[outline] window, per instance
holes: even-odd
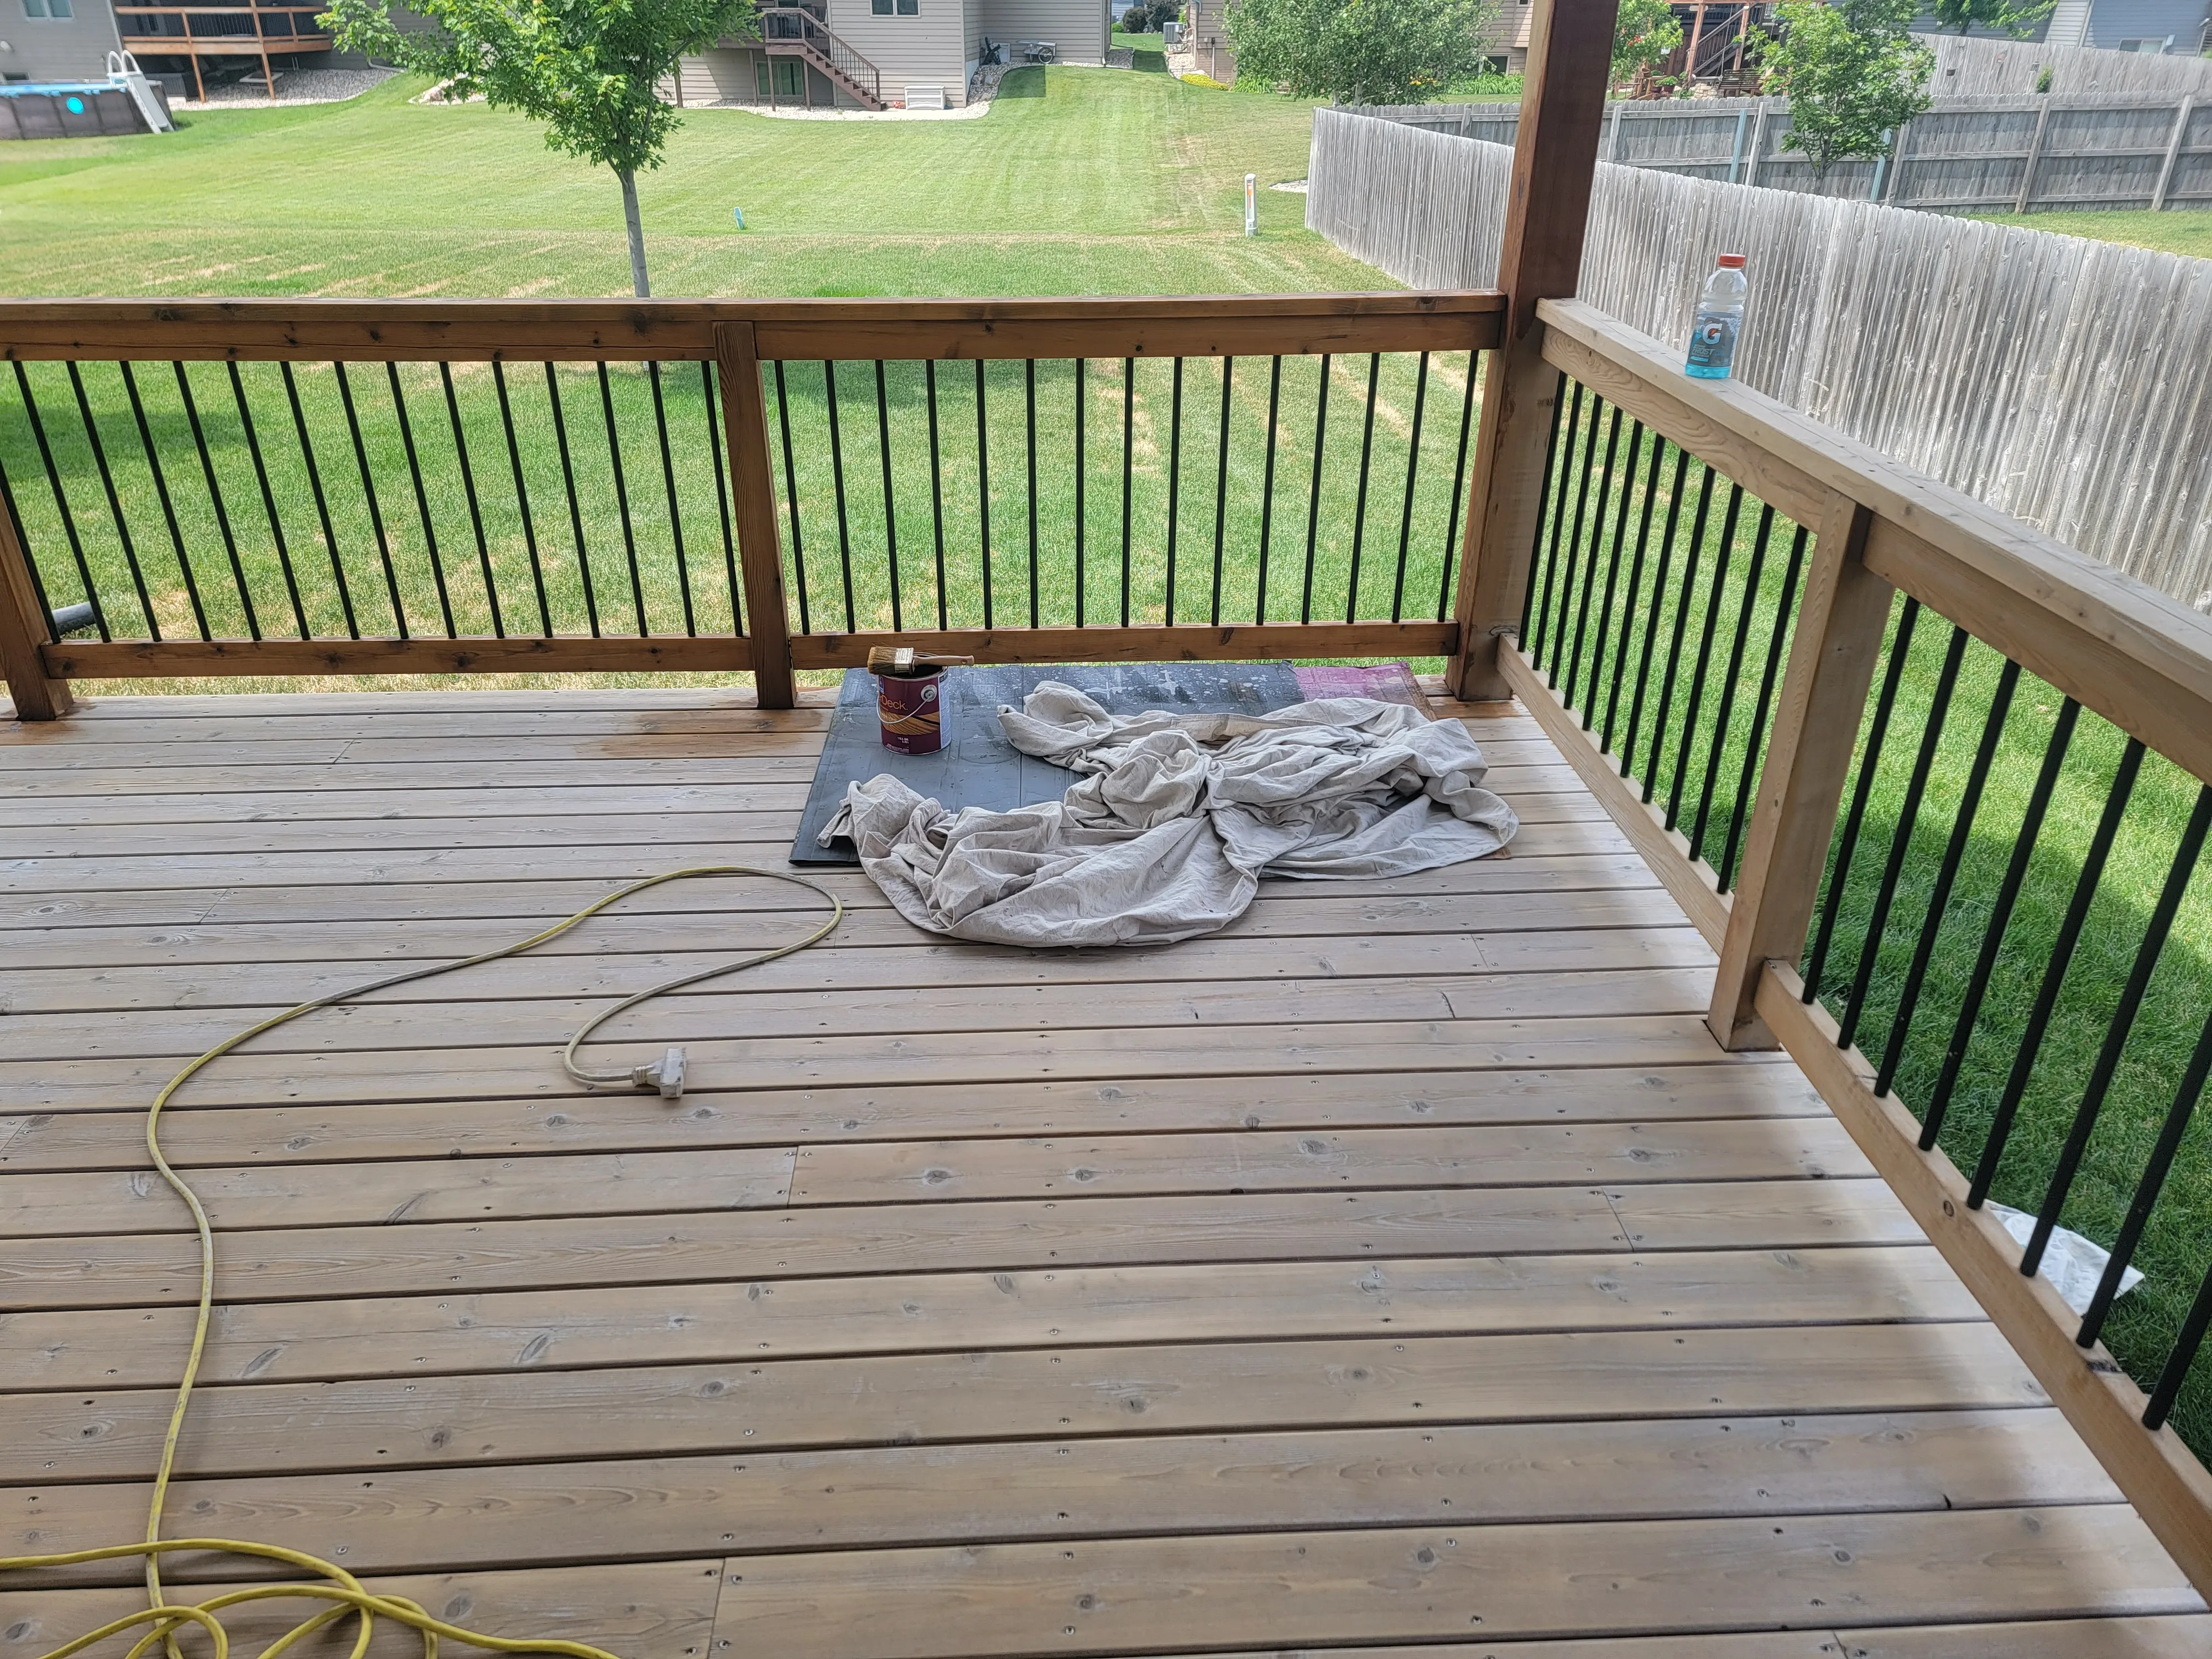
[[[872,15],[881,16],[915,16],[918,15],[919,0],[871,0]]]
[[[72,0],[23,0],[25,16],[31,19],[70,19],[72,15]]]
[[[756,56],[755,60],[757,93],[761,99],[803,99],[806,94],[801,63],[793,58],[770,58],[765,56]],[[770,88],[773,73],[773,94]]]

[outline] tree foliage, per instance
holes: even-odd
[[[1975,26],[2003,32],[2017,38],[2025,38],[2055,9],[2055,0],[2042,0],[2041,3],[2015,5],[2012,0],[1930,0],[1926,9],[1942,27],[1964,36]]]
[[[1293,96],[1328,98],[1340,103],[1392,104],[1425,101],[1440,95],[1455,80],[1477,72],[1484,58],[1484,34],[1496,15],[1496,0],[1236,0],[1226,15],[1229,32],[1237,58],[1240,80],[1274,85]]]
[[[1931,106],[1926,88],[1935,64],[1932,51],[1912,37],[1908,27],[1919,10],[1917,0],[1837,0],[1830,5],[1814,0],[1784,0],[1777,12],[1784,33],[1762,56],[1770,89],[1790,98],[1791,129],[1782,147],[1803,152],[1821,179],[1837,161],[1886,154],[1889,134]]]
[[[1634,82],[1641,92],[1654,70],[1683,44],[1682,27],[1666,0],[1620,0],[1612,56],[1611,82],[1615,86]]]
[[[757,27],[751,0],[411,0],[412,7],[436,27],[402,31],[392,20],[386,0],[335,0],[319,22],[335,34],[338,46],[440,78],[449,99],[483,97],[494,107],[514,110],[545,124],[548,147],[612,169],[622,182],[639,293],[644,291],[642,241],[635,220],[634,176],[659,166],[667,139],[681,117],[659,99],[657,88],[683,54],[704,49],[725,36],[755,34]]]

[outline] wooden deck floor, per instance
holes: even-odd
[[[789,892],[757,883],[659,892],[538,955],[313,1018],[222,1063],[181,1096],[166,1138],[222,1230],[219,1312],[168,1528],[307,1547],[481,1629],[586,1638],[636,1659],[877,1659],[1331,1649],[1501,1659],[2169,1659],[2212,1650],[2212,1619],[1787,1060],[1724,1056],[1701,1026],[1711,956],[1528,719],[1492,708],[1474,726],[1527,826],[1510,856],[1379,884],[1277,884],[1225,935],[1163,951],[1048,957],[932,941],[901,923],[857,873],[836,878],[854,912],[830,945],[647,1008],[617,1032],[626,1056],[687,1043],[694,1089],[681,1104],[564,1087],[553,1048],[599,999],[801,930]],[[759,714],[723,693],[112,699],[57,727],[0,727],[0,1553],[132,1540],[189,1328],[196,1258],[179,1206],[146,1170],[142,1110],[178,1062],[266,1011],[395,963],[517,938],[622,881],[684,862],[782,859],[827,714]],[[129,1567],[0,1589],[0,1659],[24,1659],[138,1603]]]

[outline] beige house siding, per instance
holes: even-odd
[[[969,0],[919,0],[916,15],[874,15],[868,0],[830,0],[827,27],[878,68],[886,101],[902,104],[908,83],[942,84],[948,107],[965,105],[969,64],[976,53],[969,22]]]
[[[1237,62],[1225,23],[1226,0],[1192,0],[1188,7],[1192,28],[1192,49],[1196,70],[1224,84],[1234,83],[1237,73]]]
[[[116,21],[107,0],[76,0],[70,18],[30,18],[17,0],[0,0],[6,15],[0,27],[0,74],[36,81],[101,79],[106,76],[106,54],[119,46]]]
[[[1109,24],[1105,0],[981,0],[981,32],[997,41],[1032,40],[1054,43],[1060,62],[1094,66],[1104,64]]]
[[[783,93],[772,100],[759,92],[759,64],[766,57],[756,48],[732,45],[682,58],[680,77],[672,76],[660,83],[659,93],[667,101],[694,105],[731,103],[744,105],[862,108],[824,76],[805,64],[804,90],[799,94]]]

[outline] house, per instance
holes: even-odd
[[[107,0],[0,0],[0,79],[9,82],[82,80],[104,76],[106,54],[119,46],[115,16]]]
[[[1058,63],[1103,65],[1110,22],[1106,0],[807,0],[805,5],[762,7],[760,40],[728,40],[712,50],[683,59],[671,94],[680,103],[716,102],[867,110],[891,107],[959,107],[964,106],[986,43],[1049,42]]]
[[[2060,0],[2022,36],[1978,25],[1967,29],[1968,37],[2001,41],[2024,40],[2043,44],[2154,54],[2212,55],[2212,7],[2203,0]],[[1915,21],[1914,29],[1928,33],[1955,33],[1928,15]]]

